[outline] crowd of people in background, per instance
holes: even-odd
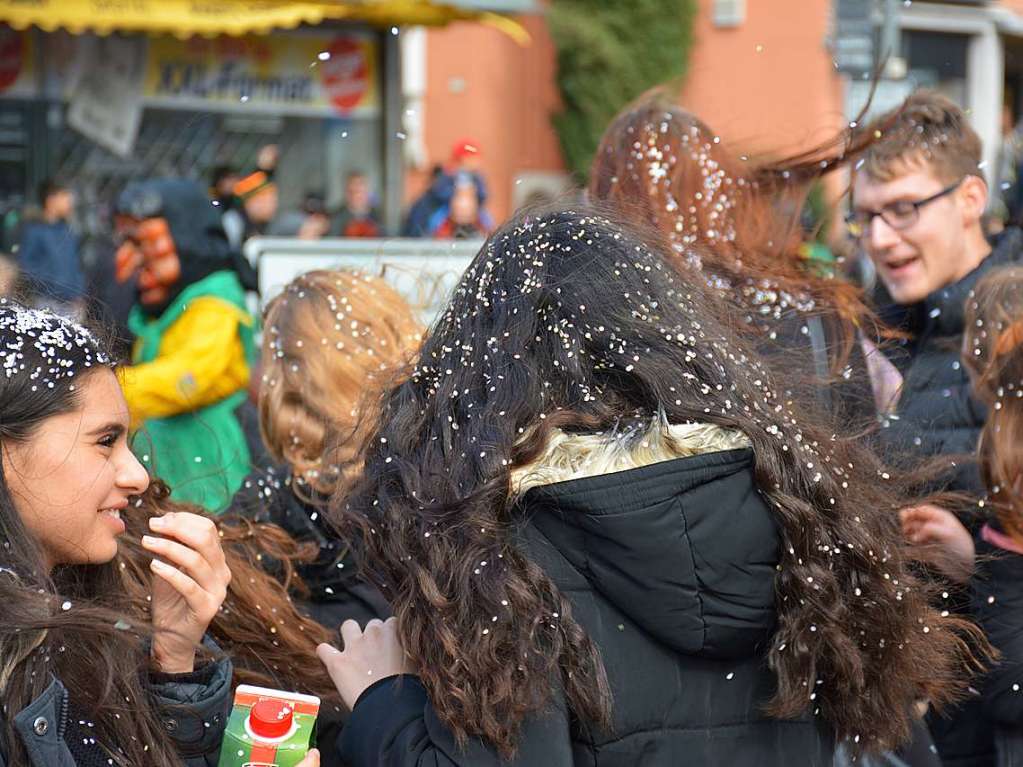
[[[1023,238],[1015,220],[1013,144],[1007,138],[994,191],[984,178],[981,143],[960,107],[934,92],[918,91],[898,107],[795,156],[750,161],[661,88],[628,105],[607,127],[578,201],[520,210],[499,226],[489,217],[479,146],[460,140],[407,214],[405,236],[487,239],[429,328],[385,277],[342,268],[301,274],[252,314],[257,278],[242,249],[250,236],[373,238],[386,235],[368,175],[350,171],[338,209],[309,192],[298,211],[279,211],[276,146],[263,147],[252,169],[216,168],[208,189],[191,179],[149,179],[126,185],[116,203],[105,279],[83,273],[73,228],[74,192],[57,181],[42,187],[39,218],[22,225],[16,276],[0,273],[0,602],[0,766],[215,765],[234,687],[241,682],[320,696],[317,745],[300,767],[746,765],[1009,767],[1023,759]],[[813,188],[831,174],[848,174],[843,237],[821,251],[804,213]]]

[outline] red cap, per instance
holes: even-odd
[[[467,138],[463,138],[454,144],[451,151],[451,161],[456,162],[468,156],[479,156],[481,153],[479,146],[474,140]]]
[[[251,709],[249,715],[249,723],[252,733],[258,737],[273,739],[287,735],[291,728],[293,719],[293,706],[289,703],[280,699],[266,698],[258,701]]]

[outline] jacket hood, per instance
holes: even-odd
[[[215,208],[197,183],[186,179],[166,178],[131,183],[122,191],[117,204],[118,211],[139,219],[162,217],[166,219],[181,264],[181,277],[174,286],[168,299],[158,306],[143,306],[147,314],[159,316],[184,289],[215,272],[233,269],[230,246],[222,225],[220,212]]]
[[[744,434],[704,424],[663,427],[632,435],[570,435],[557,432],[540,460],[515,472],[511,480],[530,523],[555,550],[583,575],[593,589],[642,630],[677,652],[716,658],[742,658],[755,654],[772,634],[775,623],[774,575],[780,558],[780,539],[774,518],[754,486],[753,453]]]

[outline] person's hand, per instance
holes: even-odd
[[[318,749],[311,749],[301,761],[295,767],[320,767],[320,757]]]
[[[347,706],[352,709],[363,691],[377,681],[392,676],[413,672],[398,636],[396,619],[392,617],[383,622],[377,619],[369,621],[363,631],[355,620],[347,620],[339,628],[344,647],[343,652],[326,643],[318,645],[317,653]]]
[[[212,520],[207,517],[185,512],[173,512],[149,520],[150,528],[161,537],[143,535],[142,546],[157,556],[151,561],[151,569],[157,577],[153,582],[152,615],[154,630],[152,657],[160,670],[169,673],[186,673],[193,670],[195,650],[225,599],[231,574],[226,562],[218,531]]]
[[[921,549],[920,559],[935,565],[949,578],[958,582],[966,582],[973,570],[975,557],[975,548],[972,536],[952,512],[931,504],[923,504],[899,511],[903,535],[912,545]],[[933,550],[929,552],[924,550],[929,547]]]

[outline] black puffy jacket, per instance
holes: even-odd
[[[896,466],[908,457],[961,456],[961,462],[944,487],[979,495],[984,491],[973,456],[986,416],[985,408],[972,394],[969,378],[960,361],[967,299],[982,277],[995,268],[1018,262],[1023,248],[1023,232],[1011,227],[994,240],[992,253],[975,269],[958,282],[933,293],[916,305],[889,308],[886,313],[892,323],[909,333],[910,338],[888,355],[903,375],[904,383],[895,416],[878,435],[883,456]],[[984,697],[977,693],[956,708],[947,709],[943,715],[929,714],[928,722],[943,763],[949,767],[991,767],[995,760],[994,732]]]
[[[978,535],[976,541],[978,566],[971,582],[975,616],[991,642],[1002,655],[983,680],[982,696],[983,712],[994,728],[995,758],[988,761],[1002,767],[1023,767],[1023,587],[1023,555],[995,547]]]
[[[358,576],[358,567],[350,547],[338,537],[324,516],[326,504],[307,503],[295,494],[292,475],[288,467],[271,467],[254,470],[243,482],[225,513],[239,515],[257,522],[273,523],[282,528],[296,541],[316,544],[320,552],[314,562],[297,564],[296,571],[310,591],[308,599],[296,599],[297,607],[328,629],[336,630],[344,620],[353,619],[364,625],[369,619],[390,617],[390,607],[377,590]]]
[[[233,668],[229,658],[221,657],[194,671],[183,674],[149,673],[148,678],[153,701],[182,760],[182,767],[213,767],[217,762],[230,711]],[[82,701],[71,701],[68,692],[60,680],[54,678],[45,690],[21,711],[2,713],[11,718],[29,759],[29,763],[7,764],[4,745],[0,742],[0,767],[82,767],[112,763],[93,738],[92,724],[78,717],[83,711]],[[210,651],[219,653],[217,646],[208,638],[203,642]]]
[[[903,376],[903,389],[897,404],[896,417],[889,421],[879,437],[885,455],[897,463],[900,456],[972,455],[986,417],[985,407],[972,396],[969,378],[960,361],[966,300],[983,276],[996,267],[1018,262],[1023,248],[1023,232],[1014,228],[1005,231],[995,240],[992,253],[975,269],[956,283],[933,293],[919,303],[904,307],[888,307],[884,312],[895,325],[909,334],[909,339],[888,354]],[[974,492],[980,490],[979,476],[974,466],[965,463],[950,482],[952,489]]]
[[[761,711],[775,689],[775,678],[765,662],[776,619],[774,580],[780,545],[774,518],[754,486],[752,450],[737,449],[679,458],[628,470],[533,487],[522,498],[521,546],[572,602],[573,615],[600,649],[613,694],[613,729],[603,734],[575,719],[561,700],[524,723],[514,764],[550,767],[700,766],[765,767],[831,765],[834,737],[820,720],[778,721]],[[423,688],[415,677],[395,677],[378,683],[362,695],[339,742],[340,755],[349,767],[473,766],[504,764],[479,741],[460,751],[437,718]]]

